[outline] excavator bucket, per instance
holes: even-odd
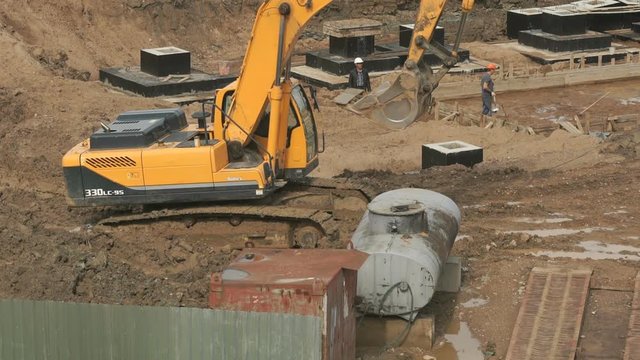
[[[409,71],[403,71],[392,84],[384,83],[370,94],[366,95],[352,105],[347,108],[356,113],[370,118],[385,126],[394,129],[404,129],[412,123],[427,111],[431,103],[431,91],[425,94],[424,89],[424,77]]]

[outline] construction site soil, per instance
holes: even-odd
[[[95,225],[113,209],[68,209],[60,161],[64,152],[124,110],[170,107],[169,103],[122,94],[93,80],[101,66],[134,65],[140,48],[173,45],[193,49],[195,67],[214,71],[220,62],[241,57],[257,1],[96,1],[29,1],[5,0],[0,3],[0,84],[0,298],[22,298],[104,303],[206,307],[210,273],[222,270],[242,245],[237,236],[271,227],[256,220],[234,228],[226,221],[197,222],[189,220],[114,228]],[[529,272],[535,266],[591,267],[594,271],[591,288],[631,290],[640,259],[640,135],[639,129],[617,132],[605,141],[560,130],[533,136],[503,128],[487,129],[444,121],[420,121],[401,131],[391,131],[333,105],[331,99],[338,93],[320,90],[319,128],[326,133],[326,150],[313,177],[344,177],[367,184],[380,192],[403,187],[419,187],[441,192],[454,200],[463,211],[462,227],[452,253],[463,258],[463,288],[457,295],[438,295],[424,311],[436,315],[440,340],[451,322],[465,322],[488,356],[504,358]],[[640,112],[640,82],[633,81],[501,95],[500,100],[511,121],[533,125],[572,116],[609,91],[610,95],[591,110],[593,118]],[[455,166],[419,170],[422,143],[460,140],[484,147],[485,162],[471,169]],[[426,351],[415,349],[392,349],[374,358],[422,359]],[[585,244],[625,245],[623,252],[590,250]],[[459,102],[468,112],[478,111],[479,98]],[[304,39],[300,49],[321,45],[324,40]],[[459,305],[473,299],[483,299],[479,307],[465,307]],[[480,13],[495,11],[503,16],[504,9],[486,9],[482,3]],[[346,222],[344,234],[354,230],[356,222]],[[349,209],[361,215],[365,207],[357,204]],[[594,306],[607,307],[606,293]],[[612,312],[623,319],[629,314]],[[484,48],[478,42],[467,46]]]

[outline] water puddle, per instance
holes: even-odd
[[[476,204],[472,205],[465,205],[461,207],[464,209],[478,209],[486,207],[488,205],[480,204]]]
[[[543,106],[536,108],[535,112],[538,114],[543,114],[551,112],[554,112],[558,110],[556,106],[552,105],[548,105],[550,106]]]
[[[454,241],[455,242],[462,240],[469,239],[472,237],[468,235],[464,235],[460,234],[459,236],[458,234]]]
[[[489,301],[485,299],[479,298],[473,298],[461,304],[464,308],[472,308],[481,307],[489,303]]]
[[[532,235],[530,236],[547,237],[557,236],[572,235],[582,233],[591,234],[589,233],[600,231],[611,231],[615,229],[607,227],[588,227],[590,228],[574,229],[561,228],[559,229],[547,229],[525,230],[521,230],[507,231],[504,233],[517,234],[522,233]]]
[[[439,360],[484,360],[484,356],[481,350],[481,345],[480,341],[473,337],[467,323],[454,321],[447,330],[445,336],[446,341],[443,345],[438,347],[434,353],[434,356]]]
[[[612,215],[622,214],[626,214],[630,213],[626,210],[615,210],[617,211],[607,212],[603,214],[606,215]]]
[[[540,251],[532,254],[535,256],[547,256],[553,258],[589,259],[596,260],[621,260],[640,261],[640,248],[632,246],[612,244],[607,244],[597,241],[585,241],[578,244],[584,251],[580,252],[558,251]]]
[[[537,219],[526,217],[521,217],[523,218],[518,218],[514,219],[515,222],[524,223],[534,224],[555,223],[559,223],[568,222],[573,220],[572,218],[562,217],[558,217],[542,219]]]
[[[621,99],[620,102],[623,105],[629,105],[640,104],[640,97],[634,97],[626,99]]]

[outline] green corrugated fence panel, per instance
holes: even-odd
[[[158,360],[162,359],[179,360],[232,360],[297,359],[320,360],[322,356],[322,319],[318,317],[268,313],[253,313],[191,308],[150,307],[70,303],[11,299],[0,301],[0,360],[73,360],[77,359],[106,360]]]

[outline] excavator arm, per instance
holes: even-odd
[[[286,116],[280,117],[280,111],[287,111],[290,95],[290,86],[281,82],[283,71],[287,65],[302,28],[321,10],[334,0],[267,0],[260,7],[257,13],[250,41],[246,51],[242,68],[239,76],[233,104],[229,116],[235,121],[226,129],[226,138],[231,141],[238,141],[244,146],[259,125],[259,121],[269,101],[271,105],[271,117],[270,126],[278,126],[278,119],[283,118],[286,123]],[[276,149],[272,146],[269,151],[273,156]],[[273,139],[276,143],[281,140]]]
[[[402,72],[397,78],[394,83],[377,89],[354,104],[349,109],[359,114],[365,115],[391,128],[401,129],[409,125],[429,109],[431,102],[431,96],[442,78],[458,61],[458,49],[468,14],[474,6],[474,0],[462,0],[462,12],[458,30],[451,52],[441,44],[431,41],[437,25],[443,13],[446,0],[427,0],[421,2],[417,16],[407,59]],[[423,61],[425,50],[430,50],[443,61],[443,67],[434,75],[430,66]]]

